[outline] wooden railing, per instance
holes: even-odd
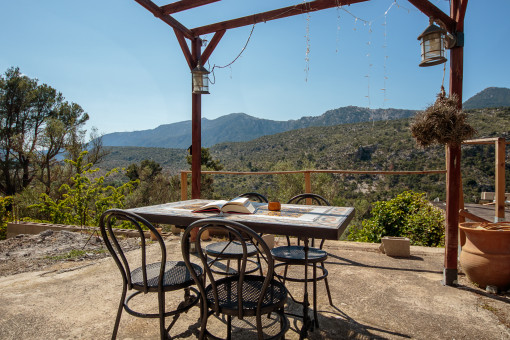
[[[276,175],[299,174],[303,174],[305,185],[305,193],[311,193],[311,173],[352,174],[379,175],[414,175],[437,174],[446,174],[446,170],[435,170],[413,171],[372,171],[350,170],[294,170],[292,171],[276,171],[254,172],[243,172],[221,171],[202,171],[202,174],[221,175]],[[191,171],[187,170],[185,171],[181,171],[181,200],[188,200],[188,184],[187,178]]]
[[[474,145],[478,144],[495,145],[495,215],[494,222],[504,221],[505,215],[505,166],[506,148],[506,144],[510,144],[510,141],[506,141],[506,139],[501,137],[494,138],[488,138],[468,140],[463,142],[464,145]],[[464,202],[462,192],[462,186],[461,191],[460,210],[464,210]]]
[[[468,140],[463,142],[463,145],[486,144],[494,144],[496,149],[495,154],[495,222],[504,220],[505,216],[505,170],[506,144],[510,144],[510,141],[506,141],[505,138],[498,137],[494,138],[488,138]],[[276,171],[254,172],[213,171],[202,171],[202,174],[221,175],[274,175],[297,174],[303,174],[304,178],[306,193],[311,193],[311,174],[316,173],[349,174],[382,175],[415,175],[438,174],[446,174],[446,170],[403,171],[372,171],[350,170],[295,170],[291,171]],[[188,189],[187,176],[192,172],[184,169],[181,173],[181,200],[188,200]],[[461,222],[463,217],[474,219],[466,215],[464,208],[464,202],[462,188],[460,189],[460,208]]]

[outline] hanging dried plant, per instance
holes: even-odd
[[[410,127],[412,135],[416,139],[418,146],[425,147],[435,144],[447,144],[451,143],[458,144],[474,135],[477,131],[466,122],[466,115],[462,110],[458,108],[458,98],[454,95],[446,97],[443,88],[435,103],[416,115],[412,122]]]

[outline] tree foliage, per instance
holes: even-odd
[[[89,117],[78,104],[65,101],[63,95],[51,87],[45,84],[38,85],[38,79],[32,79],[22,74],[18,68],[10,68],[0,78],[0,190],[3,194],[12,195],[24,189],[37,177],[46,185],[48,192],[52,177],[51,169],[57,155],[64,150],[70,150],[81,138],[82,128]]]
[[[411,191],[405,191],[391,200],[375,202],[371,213],[372,217],[362,221],[362,228],[350,228],[349,240],[365,242],[381,242],[382,236],[393,236],[408,237],[413,245],[430,246],[440,246],[444,244],[444,215],[440,210],[429,204],[425,197],[425,193],[418,193]]]
[[[12,217],[12,197],[8,196],[4,197],[0,197],[0,240],[5,239],[6,237],[7,222],[11,221]]]
[[[146,159],[141,162],[140,165],[134,163],[128,166],[126,170],[126,176],[132,181],[143,178],[146,179],[152,179],[156,176],[161,173],[162,169],[161,165],[155,161]]]
[[[94,177],[94,175],[99,169],[92,169],[92,163],[84,163],[84,158],[88,151],[83,151],[76,161],[70,160],[64,160],[68,163],[72,165],[76,172],[71,178],[72,185],[64,184],[59,188],[62,194],[62,199],[55,199],[44,193],[40,195],[39,203],[32,206],[45,216],[45,220],[51,223],[76,225],[85,226],[97,226],[101,215],[105,211],[112,208],[124,208],[126,196],[131,193],[136,183],[132,181],[127,182],[118,187],[105,184],[105,179],[119,170],[115,169],[108,172],[103,176]]]
[[[214,159],[210,153],[210,149],[202,147],[201,150],[201,169],[204,170],[219,171],[223,169],[223,165],[221,163],[219,159]],[[209,175],[202,175],[201,180],[201,197],[208,198],[214,198],[214,187],[213,189],[214,181],[213,176]],[[192,163],[192,155],[187,155],[186,159],[191,169]]]
[[[126,200],[127,207],[135,207],[159,204],[176,201],[180,198],[180,181],[179,176],[173,176],[167,173],[162,173],[162,168],[160,164],[152,160],[144,160],[138,164],[131,164],[126,170],[126,176],[133,181],[137,181],[136,187]]]

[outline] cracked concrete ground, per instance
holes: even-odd
[[[487,293],[468,282],[462,274],[459,278],[459,287],[448,287],[441,285],[444,249],[417,247],[411,247],[411,258],[390,258],[378,251],[378,245],[335,241],[328,241],[325,246],[330,255],[326,264],[328,271],[334,306],[329,305],[323,282],[318,283],[319,313],[320,328],[308,334],[310,339],[510,339],[510,296],[506,293],[496,295]],[[0,339],[110,339],[121,289],[121,279],[119,271],[111,258],[101,258],[94,258],[76,262],[69,262],[35,271],[0,277]],[[159,339],[158,320],[136,318],[123,312],[117,339]],[[199,329],[199,308],[195,307],[180,317],[169,334],[175,339],[196,339]],[[166,241],[170,259],[181,259],[178,237],[169,237]],[[286,339],[298,339],[301,320],[290,316],[290,328],[286,335]],[[219,335],[226,328],[220,318],[210,325]],[[302,295],[302,285],[289,284],[288,289],[298,297]],[[143,308],[157,308],[156,298],[142,300]],[[249,332],[235,332],[234,339],[243,339],[253,335]],[[286,309],[295,313],[300,313],[300,306],[290,302]],[[169,304],[176,300],[169,296]],[[156,250],[155,245],[150,245],[151,250]],[[129,256],[136,255],[134,250]]]

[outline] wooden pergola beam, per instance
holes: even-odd
[[[464,30],[464,20],[465,14],[467,7],[468,0],[461,0],[460,5],[457,12],[455,19],[457,22],[457,30],[462,31]]]
[[[444,285],[453,285],[457,282],[458,274],[458,234],[460,197],[462,185],[461,174],[461,145],[457,143],[448,143],[447,148],[447,190],[445,238],[445,256],[443,278]],[[463,76],[463,45],[456,46],[450,50],[450,80],[449,93],[450,97],[456,95],[459,101],[457,106],[462,110]],[[450,15],[452,19],[457,17],[462,0],[451,0],[450,7]],[[461,20],[459,27],[463,27],[463,17]],[[462,33],[463,32],[456,27],[457,31]]]
[[[174,32],[186,60],[191,71],[196,65],[196,61],[193,60],[190,50],[187,44],[183,34],[182,32],[174,28]]]
[[[194,35],[198,36],[229,29],[241,27],[254,24],[283,18],[297,15],[305,13],[323,10],[329,8],[369,1],[370,0],[316,0],[309,2],[303,3],[296,5],[269,11],[235,19],[229,20],[191,29]]]
[[[191,31],[175,19],[169,15],[165,15],[159,6],[158,6],[150,0],[134,0],[137,2],[155,16],[173,28],[179,30],[185,37],[192,40],[194,36]]]
[[[202,64],[205,64],[220,41],[223,36],[226,32],[226,30],[222,30],[217,32],[216,32],[204,51],[201,56],[201,60]]]
[[[445,25],[445,29],[451,34],[455,34],[457,30],[457,21],[456,21],[427,0],[408,0],[409,2],[422,12],[429,17],[433,17],[434,19],[438,19]]]
[[[163,14],[167,15],[179,12],[198,7],[212,3],[220,1],[221,0],[183,0],[159,7],[161,8]]]

